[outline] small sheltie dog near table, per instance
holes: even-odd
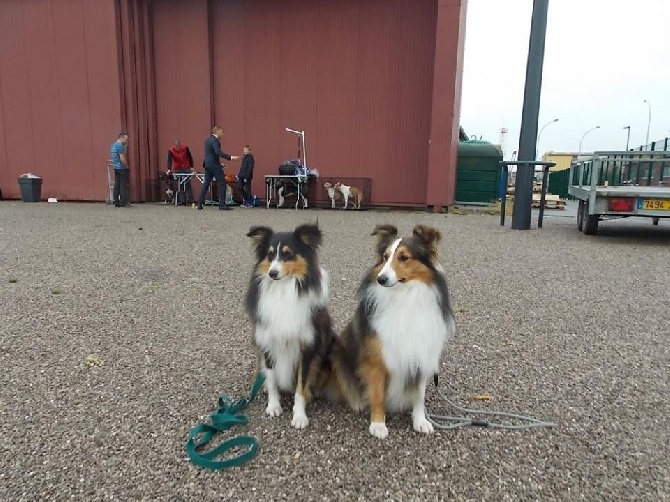
[[[249,284],[246,301],[246,308],[252,322],[254,343],[259,353],[259,368],[264,374],[268,400],[266,412],[269,416],[275,417],[281,415],[280,391],[294,393],[292,426],[298,429],[307,427],[309,422],[306,412],[306,405],[315,390],[322,388],[327,372],[327,357],[334,339],[334,334],[328,308],[329,277],[325,269],[320,266],[318,250],[322,240],[321,230],[315,224],[305,224],[297,227],[293,232],[275,232],[267,226],[253,226],[247,235],[253,240],[256,258]]]
[[[455,320],[450,306],[446,275],[439,261],[438,244],[441,238],[439,230],[418,224],[410,237],[399,237],[397,228],[391,225],[380,225],[375,228],[372,235],[377,237],[376,259],[374,264],[365,275],[358,290],[357,306],[353,318],[340,336],[336,338],[330,358],[332,369],[328,383],[328,391],[331,396],[345,401],[355,410],[370,408],[369,433],[378,438],[387,438],[388,431],[385,421],[385,411],[401,411],[411,409],[414,430],[423,433],[433,433],[433,427],[427,418],[425,407],[425,391],[428,380],[439,372],[439,364],[446,341],[456,333]]]

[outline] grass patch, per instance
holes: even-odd
[[[56,295],[58,295],[62,294],[61,290],[57,289],[53,289],[51,292],[51,294]]]
[[[463,215],[468,215],[473,213],[473,211],[471,210],[461,208],[457,206],[453,206],[449,208],[448,213],[448,214]]]
[[[98,356],[96,355],[89,355],[85,357],[84,361],[86,366],[89,367],[96,367],[103,366],[105,361]]]
[[[502,211],[502,205],[500,201],[498,201],[491,204],[482,210],[482,214],[493,215],[500,215]],[[505,214],[507,216],[511,216],[513,211],[513,200],[509,199],[506,201]]]

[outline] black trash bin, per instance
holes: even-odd
[[[40,202],[41,196],[41,190],[42,178],[36,178],[20,177],[18,180],[20,187],[22,199],[23,202]]]

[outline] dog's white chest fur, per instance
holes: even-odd
[[[454,334],[454,322],[445,322],[440,306],[439,293],[434,286],[419,282],[411,282],[388,288],[374,284],[368,294],[375,300],[377,307],[371,319],[371,325],[380,338],[384,362],[389,372],[390,379],[387,394],[387,404],[391,408],[403,408],[410,404],[414,389],[405,388],[407,384],[421,378],[426,379],[439,371],[439,363],[444,345],[447,339]]]
[[[301,345],[311,344],[315,336],[312,317],[315,310],[328,304],[328,276],[325,270],[321,268],[321,287],[320,292],[299,296],[294,277],[276,281],[266,276],[261,279],[257,311],[259,319],[256,323],[254,337],[258,347],[269,354],[273,360],[278,387],[284,391],[293,391],[295,387],[295,377]]]

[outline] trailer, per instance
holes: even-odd
[[[579,201],[577,220],[577,229],[588,235],[595,235],[600,221],[631,217],[650,217],[654,226],[663,218],[670,218],[670,151],[604,151],[594,153],[591,157],[571,164],[569,193]]]

